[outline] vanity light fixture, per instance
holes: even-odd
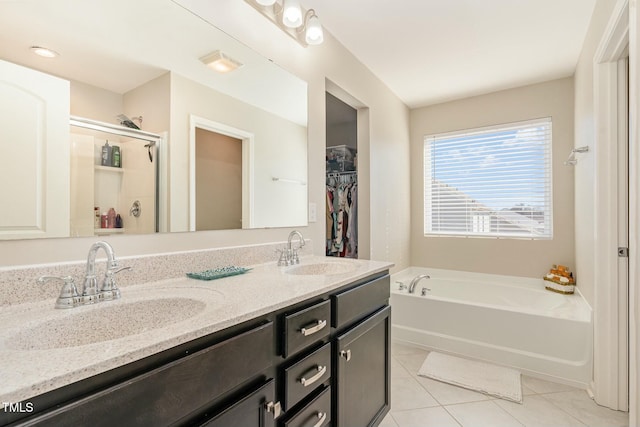
[[[302,12],[300,4],[298,0],[283,0],[282,23],[286,26],[290,28],[299,28],[302,24]]]
[[[227,55],[219,50],[217,50],[201,58],[200,59],[204,64],[216,71],[220,73],[227,73],[235,70],[243,66],[243,64]]]
[[[30,49],[33,53],[39,56],[46,58],[54,58],[59,56],[59,53],[55,51],[45,47],[37,46],[31,46]]]
[[[308,44],[313,45],[320,45],[323,41],[323,30],[319,19],[312,8],[306,14],[306,24],[305,39]]]
[[[300,6],[299,0],[282,0],[282,4],[277,0],[244,0],[249,4],[304,47],[311,45],[320,45],[323,41],[323,29],[318,17],[313,9],[306,10]]]

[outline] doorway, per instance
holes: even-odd
[[[254,134],[200,117],[190,115],[189,163],[189,231],[236,229],[252,228],[254,221],[252,212],[253,202],[253,176],[251,172],[253,157]]]
[[[242,140],[237,138],[200,128],[196,128],[196,142],[195,147],[196,163],[196,231],[211,230],[242,229]]]
[[[358,258],[358,137],[358,111],[335,96],[327,92],[326,97],[326,219],[325,250],[327,256]]]

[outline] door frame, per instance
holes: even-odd
[[[202,129],[235,138],[242,141],[242,229],[246,229],[253,228],[255,221],[253,213],[254,199],[254,179],[252,171],[252,166],[254,163],[254,143],[255,137],[253,133],[236,128],[231,126],[194,115],[190,115],[189,128],[189,231],[196,231],[196,135],[196,128]]]
[[[595,225],[595,262],[594,269],[595,294],[594,301],[594,375],[591,390],[597,403],[618,410],[628,411],[629,393],[628,385],[629,373],[629,334],[629,319],[626,315],[629,302],[626,283],[619,271],[619,259],[617,251],[619,246],[620,206],[618,174],[619,148],[622,140],[630,144],[620,125],[628,117],[621,117],[620,106],[624,95],[620,93],[621,79],[625,74],[621,72],[621,60],[628,56],[629,34],[629,0],[620,0],[616,5],[594,56],[594,89],[595,135],[594,159],[595,171],[595,203],[594,207]],[[632,119],[628,125],[634,124]]]
[[[639,234],[640,214],[640,198],[637,194],[640,190],[640,151],[637,146],[640,142],[640,129],[638,129],[638,117],[640,113],[640,54],[640,7],[637,1],[632,1],[629,6],[629,114],[630,119],[629,126],[629,192],[630,196],[629,203],[629,285],[630,342],[629,403],[629,425],[640,425],[640,312],[640,238]]]

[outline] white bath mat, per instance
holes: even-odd
[[[522,403],[521,375],[519,371],[482,362],[465,359],[434,352],[430,352],[419,371],[418,375],[465,388],[518,403]]]

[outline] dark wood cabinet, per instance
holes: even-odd
[[[331,313],[330,301],[326,300],[305,309],[299,310],[294,313],[285,315],[283,332],[284,336],[283,343],[283,356],[288,357],[315,342],[329,335],[331,329],[329,324]]]
[[[32,425],[57,425],[107,427],[116,425],[139,426],[153,426],[172,425],[194,416],[222,396],[240,386],[271,366],[274,354],[273,341],[274,327],[272,322],[267,322],[196,352],[187,351],[187,355],[125,381],[71,402],[31,420]]]
[[[39,412],[31,414],[0,414],[0,425],[17,426],[71,425],[76,426],[143,426],[276,427],[314,426],[323,427],[361,427],[378,425],[389,409],[390,394],[389,379],[390,337],[389,274],[381,272],[301,302],[64,387],[30,399]]]
[[[206,422],[197,424],[203,427],[229,427],[233,426],[260,427],[274,427],[276,418],[280,416],[280,409],[276,400],[275,381],[272,379],[267,382],[245,396],[244,396]]]
[[[363,426],[377,425],[390,409],[390,307],[386,306],[352,328],[337,337],[336,342],[335,366],[336,370],[334,385],[336,392],[337,417],[336,422],[337,427]]]
[[[331,418],[332,414],[331,407],[331,387],[326,387],[305,406],[282,422],[283,427],[326,427],[331,425]]]
[[[326,343],[320,348],[314,351],[302,359],[283,369],[284,373],[284,390],[283,403],[287,410],[292,407],[300,401],[312,391],[327,381],[331,376],[331,343]]]

